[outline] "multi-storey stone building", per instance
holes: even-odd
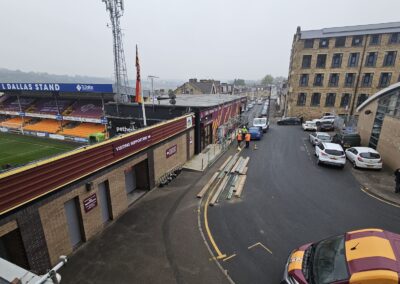
[[[356,114],[355,109],[376,92],[398,81],[400,72],[400,61],[397,56],[400,49],[400,22],[392,23],[351,26],[302,31],[299,26],[294,36],[291,53],[289,71],[289,89],[286,115],[291,116],[302,116],[306,119],[316,118],[327,112],[334,113],[341,116]]]

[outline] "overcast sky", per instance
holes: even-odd
[[[400,0],[367,1],[363,0],[338,0],[334,1],[308,0],[165,0],[125,0],[125,13],[121,21],[124,32],[124,43],[129,79],[135,79],[135,44],[138,44],[143,78],[150,74],[166,79],[211,78],[225,80],[236,78],[259,79],[266,74],[287,76],[291,43],[297,26],[301,26],[302,30],[339,26],[399,21]],[[109,19],[102,0],[1,0],[0,5],[1,16],[0,21],[0,67],[25,71],[34,71],[61,74],[113,77],[112,34],[107,25]]]

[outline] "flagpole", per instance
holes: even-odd
[[[145,108],[144,103],[143,90],[141,90],[141,97],[142,103],[141,101],[142,108],[143,118],[143,122],[145,127],[147,126],[147,122]]]

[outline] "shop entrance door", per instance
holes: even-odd
[[[207,146],[208,145],[212,143],[212,124],[211,124],[204,126],[201,130],[201,151],[203,151]]]

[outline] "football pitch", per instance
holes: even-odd
[[[0,170],[3,169],[9,165],[13,167],[18,165],[22,165],[32,161],[56,155],[78,147],[80,145],[62,141],[54,140],[7,133],[0,133]]]

